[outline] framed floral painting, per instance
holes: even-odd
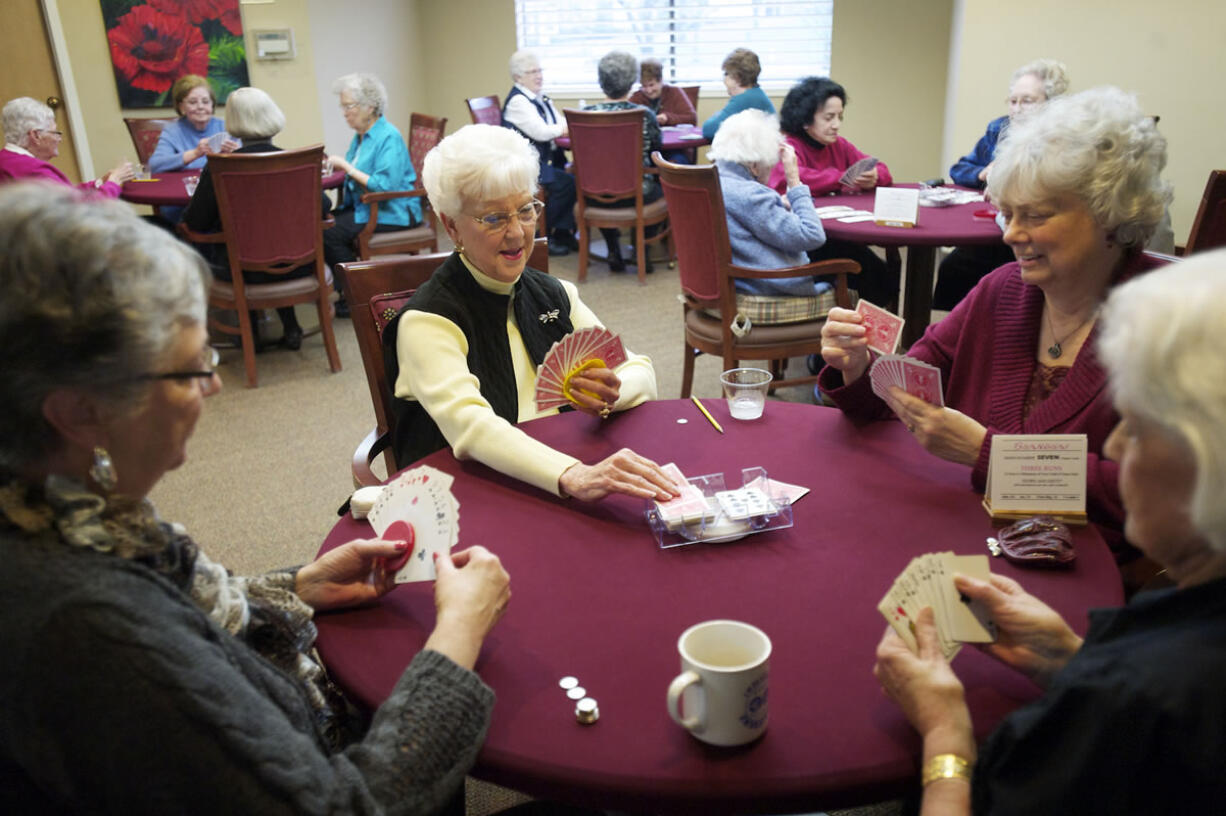
[[[100,0],[121,108],[171,107],[170,89],[177,79],[186,74],[197,74],[209,78],[218,103],[222,105],[231,91],[249,84],[239,0]]]

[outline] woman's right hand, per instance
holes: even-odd
[[[436,578],[435,586],[436,626],[424,647],[444,654],[463,667],[472,669],[484,639],[505,611],[510,598],[509,577],[496,556],[483,547],[476,546],[435,558]]]
[[[839,307],[832,307],[821,330],[822,346],[822,358],[826,363],[842,372],[845,385],[849,385],[861,377],[869,365],[870,357],[868,348],[867,331],[862,324],[862,316],[857,312]]]
[[[134,165],[129,161],[125,161],[107,172],[103,178],[104,182],[114,182],[121,185],[135,177],[136,173]]]
[[[795,187],[800,185],[800,181],[798,159],[794,147],[787,141],[780,142],[779,155],[784,172],[786,185],[788,189]]]
[[[657,463],[638,454],[626,447],[593,466],[577,463],[566,470],[559,478],[559,486],[563,493],[583,501],[595,501],[613,493],[618,493],[665,502],[678,496],[678,488]]]
[[[1002,575],[992,574],[988,583],[963,575],[955,575],[954,583],[959,592],[984,604],[996,624],[998,632],[997,641],[980,647],[1001,661],[1025,674],[1041,686],[1046,687],[1054,675],[1063,668],[1083,643],[1057,612],[1035,597],[1025,592],[1018,582]]]

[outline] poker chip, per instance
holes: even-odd
[[[567,690],[572,689],[579,685],[579,681],[574,676],[567,676],[560,679],[558,684],[562,689]]]

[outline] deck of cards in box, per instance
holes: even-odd
[[[793,526],[792,501],[808,490],[768,480],[765,469],[757,467],[742,470],[740,488],[728,489],[723,473],[686,478],[674,463],[662,467],[675,481],[681,493],[679,497],[667,502],[649,502],[645,514],[656,541],[662,549],[702,542],[710,543],[734,541],[751,534]]]

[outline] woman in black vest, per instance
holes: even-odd
[[[613,492],[666,500],[675,494],[674,485],[655,463],[626,449],[592,466],[534,440],[515,427],[518,422],[555,412],[537,410],[534,398],[537,370],[552,345],[574,330],[601,324],[593,312],[581,301],[574,286],[526,266],[542,204],[534,198],[539,167],[538,156],[528,140],[508,129],[472,124],[446,138],[428,154],[423,169],[423,186],[457,250],[417,292],[384,333],[385,358],[396,401],[394,445],[398,462],[406,464],[449,445],[457,458],[470,458],[552,493],[593,501]],[[573,380],[573,408],[599,417],[630,408],[656,396],[655,373],[648,358],[631,353],[616,369],[592,368]]]

